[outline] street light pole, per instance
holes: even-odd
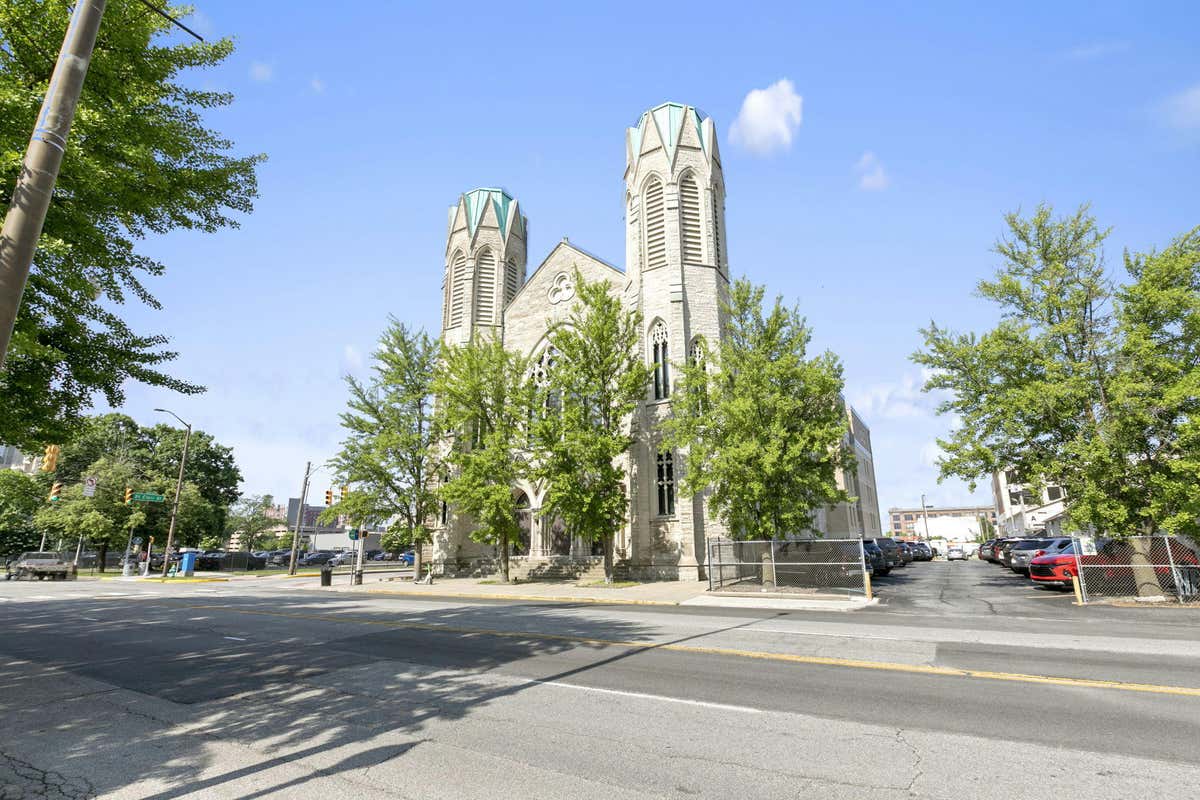
[[[297,559],[299,538],[301,526],[303,522],[305,504],[312,471],[312,465],[310,461],[306,463],[306,470],[302,485],[302,491],[300,497],[297,513],[296,525],[294,530],[289,567],[289,575],[295,575],[297,567]]]
[[[925,493],[921,494],[922,513],[924,522],[925,534],[925,541],[928,542],[930,538],[927,509]]]
[[[155,411],[170,414],[186,427],[185,439],[168,532],[164,554],[164,560],[161,578],[166,579],[171,562],[170,555],[176,524],[179,504],[192,427],[190,423],[185,422],[179,416],[168,410],[156,407]]]
[[[25,287],[65,152],[67,141],[105,7],[105,0],[77,0],[24,160],[0,234],[0,367],[4,363]]]

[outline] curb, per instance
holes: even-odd
[[[680,606],[683,601],[670,601],[584,597],[502,594],[453,593],[449,592],[437,593],[393,591],[377,589],[359,590],[371,594],[378,594],[413,598],[460,599],[510,600],[601,604],[616,605]]]

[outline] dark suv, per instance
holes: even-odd
[[[885,574],[893,568],[903,566],[904,563],[901,557],[898,544],[893,538],[887,537],[878,537],[873,539],[864,539],[864,546],[867,542],[871,542],[880,548],[885,558],[885,571],[879,574]]]
[[[863,549],[865,560],[870,566],[873,575],[886,575],[890,572],[890,568],[887,563],[887,559],[881,547],[872,540],[863,539]]]

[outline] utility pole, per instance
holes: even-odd
[[[925,541],[928,542],[930,538],[927,509],[925,493],[921,494],[922,513],[924,521],[925,535]]]
[[[4,364],[24,290],[64,155],[67,141],[105,7],[105,0],[77,0],[24,160],[0,236],[0,367]]]
[[[293,535],[293,539],[290,557],[289,574],[293,575],[296,573],[298,548],[300,531],[303,521],[305,505],[312,469],[311,461],[307,462],[297,514],[296,524]]]
[[[185,439],[177,483],[164,553],[164,560],[161,578],[166,579],[171,562],[170,555],[176,523],[185,468],[192,429],[191,424],[184,421],[172,412],[162,409],[153,409],[157,411],[170,414],[186,426]]]

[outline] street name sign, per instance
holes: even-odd
[[[136,492],[132,494],[132,501],[149,502],[162,502],[166,499],[164,495],[152,493],[139,493]]]

